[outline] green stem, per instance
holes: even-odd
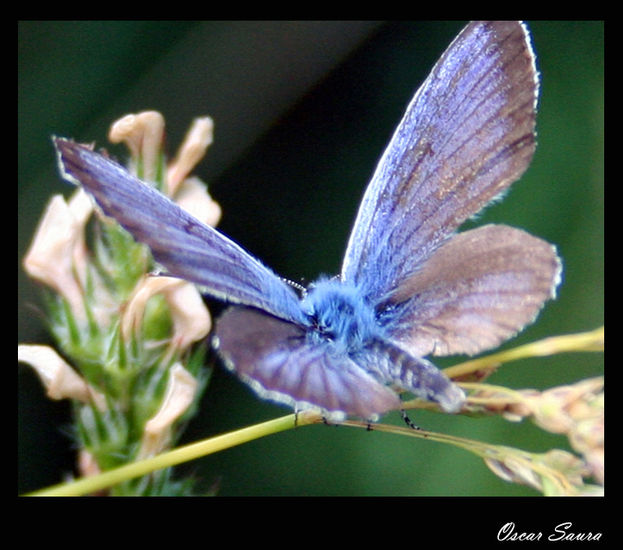
[[[78,496],[95,493],[129,479],[145,475],[157,470],[173,466],[269,435],[311,423],[315,419],[302,415],[291,414],[286,416],[187,445],[161,454],[154,457],[132,463],[97,475],[79,479],[73,482],[61,484],[27,494],[29,496]]]
[[[529,357],[546,356],[567,352],[587,352],[604,351],[604,326],[595,330],[574,334],[546,338],[542,340],[481,357],[444,369],[444,373],[451,378],[458,378],[482,369],[489,368],[493,365],[497,365]]]

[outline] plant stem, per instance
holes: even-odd
[[[299,426],[311,423],[315,420],[304,415],[291,414],[276,419],[214,437],[181,447],[144,460],[134,462],[98,475],[79,479],[73,482],[61,484],[27,494],[27,496],[78,496],[95,493],[129,479],[145,475],[157,470],[173,466],[263,437]]]

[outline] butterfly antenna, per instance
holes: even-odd
[[[307,292],[307,288],[304,286],[296,282],[292,281],[288,279],[282,278],[283,281],[290,286],[294,288],[301,293],[302,296],[305,296]]]

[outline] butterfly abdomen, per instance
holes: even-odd
[[[355,359],[360,365],[365,364],[370,371],[387,384],[392,384],[423,399],[438,403],[447,412],[459,412],[465,401],[465,395],[463,391],[428,360],[411,354],[391,341],[379,339],[371,341],[366,351],[359,360]]]

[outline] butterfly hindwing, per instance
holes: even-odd
[[[388,410],[399,408],[400,400],[396,393],[374,378],[343,354],[336,354],[330,345],[308,342],[306,331],[292,323],[288,323],[255,309],[235,306],[226,311],[217,322],[215,344],[229,367],[252,387],[259,395],[272,400],[290,405],[299,411],[308,408],[320,408],[328,419],[342,419],[345,413],[372,420]]]
[[[437,250],[427,262],[425,268],[404,279],[385,306],[394,310],[388,330],[396,340],[400,341],[413,353],[420,356],[429,355],[473,354],[497,346],[534,320],[546,300],[553,297],[560,275],[561,267],[554,246],[521,230],[502,225],[486,225],[453,236]]]

